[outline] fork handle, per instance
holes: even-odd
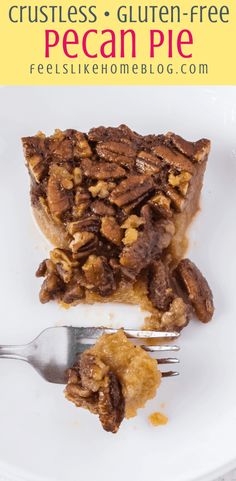
[[[0,345],[0,358],[16,359],[19,360],[28,361],[27,350],[27,346],[25,345]]]

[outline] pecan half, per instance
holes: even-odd
[[[94,215],[90,215],[89,217],[86,217],[80,220],[73,222],[67,224],[67,230],[73,237],[76,232],[81,232],[85,231],[94,233],[98,233],[100,228],[100,222],[101,224],[100,218]]]
[[[85,276],[86,283],[86,287],[97,292],[102,296],[108,296],[116,289],[116,285],[113,272],[105,257],[98,257],[94,255],[90,255],[85,263],[82,268]]]
[[[183,196],[181,194],[177,192],[178,191],[168,184],[164,187],[165,193],[170,200],[171,200],[171,203],[177,212],[182,212],[185,204],[185,200]]]
[[[61,297],[62,302],[69,305],[77,302],[85,297],[85,291],[83,287],[79,283],[75,281],[70,284],[67,285],[64,293]]]
[[[189,172],[190,174],[194,174],[195,170],[195,166],[194,165],[186,156],[179,152],[175,152],[174,150],[169,148],[168,146],[159,144],[161,145],[159,145],[155,146],[152,150],[154,154],[161,158],[164,162],[170,165],[176,169],[181,171],[183,170]]]
[[[35,274],[37,278],[38,277],[44,277],[46,275],[47,269],[47,261],[45,260],[43,260],[39,265],[38,269],[37,269]]]
[[[144,151],[140,151],[138,155],[136,161],[136,170],[142,174],[151,175],[159,173],[163,165],[163,164],[160,159],[154,155]]]
[[[103,180],[111,179],[115,179],[123,177],[126,175],[126,171],[121,167],[118,165],[114,163],[107,162],[103,162],[99,161],[100,162],[93,161],[89,159],[84,159],[81,163],[81,167],[84,173],[84,175],[92,179]]]
[[[100,390],[99,395],[99,399],[98,410],[99,418],[101,422],[104,429],[109,432],[116,433],[124,417],[125,411],[125,401],[122,392],[122,388],[117,376],[111,370],[105,379],[104,384]]]
[[[134,201],[138,203],[154,188],[154,183],[151,177],[139,175],[140,176],[130,176],[126,179],[120,182],[120,183],[112,192],[109,197],[111,202],[115,204],[119,207],[124,207],[128,205],[133,203]]]
[[[115,218],[115,217],[110,216],[106,216],[102,218],[100,233],[109,241],[118,246],[120,245],[123,237],[123,231],[122,229],[117,222]]]
[[[113,216],[115,215],[115,211],[114,207],[109,204],[104,202],[100,200],[95,200],[97,201],[92,202],[91,206],[90,206],[93,213],[98,215],[101,216]]]
[[[65,212],[71,207],[71,203],[72,199],[70,191],[74,184],[67,184],[71,182],[67,177],[66,172],[66,168],[61,167],[56,164],[52,164],[50,170],[48,182],[47,187],[47,196],[48,206],[51,214],[56,220]]]
[[[96,149],[99,156],[104,159],[108,161],[117,163],[127,167],[130,167],[134,165],[136,154],[136,149],[129,145],[125,143],[111,141],[109,142],[104,142],[97,144]]]
[[[175,275],[178,282],[180,282],[181,286],[186,292],[191,303],[195,311],[197,316],[203,323],[207,323],[212,318],[214,311],[213,297],[212,292],[205,278],[201,273],[195,264],[188,259],[184,259],[180,261],[180,262],[174,272]]]
[[[140,271],[149,265],[164,249],[168,247],[175,232],[174,225],[171,221],[161,220],[153,224],[147,224],[143,232],[140,232],[136,241],[129,246],[126,246],[123,250],[120,256],[120,261],[121,265],[129,269],[131,269],[137,276]]]
[[[46,151],[47,153],[46,144],[46,138],[44,134],[39,133],[37,136],[31,137],[26,137],[22,138],[24,153],[28,168],[32,176],[37,183],[40,183],[47,173],[48,171],[48,164],[46,158]]]
[[[48,273],[41,287],[39,295],[40,302],[44,304],[50,301],[50,300],[57,299],[63,291],[63,282],[62,280],[56,272],[51,272],[49,273]]]
[[[41,156],[35,154],[35,155],[31,157],[28,161],[28,167],[30,172],[32,176],[38,184],[39,184],[48,171],[48,167]]]
[[[76,258],[78,259],[84,257],[86,257],[96,251],[97,246],[98,242],[98,238],[92,232],[88,232],[85,231],[81,232],[76,232],[73,237],[74,237],[70,244],[70,248],[75,255],[76,253]]]
[[[158,309],[165,311],[169,310],[169,307],[175,296],[171,285],[169,273],[167,268],[161,260],[159,260],[152,263],[150,267],[149,274],[149,281],[148,286],[149,296],[153,305]]]
[[[170,139],[174,146],[181,152],[188,157],[198,162],[202,161],[206,158],[209,153],[211,144],[209,140],[207,139],[201,139],[196,142],[191,142],[187,141],[180,136],[177,135],[171,132],[166,133],[166,138]]]
[[[49,138],[49,142],[48,144],[50,156],[53,157],[53,160],[61,162],[65,162],[69,161],[73,159],[73,144],[71,140],[67,135],[67,131],[63,132],[61,130],[57,129],[56,128],[54,135],[53,135]]]

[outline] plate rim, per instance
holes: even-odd
[[[0,462],[0,481],[58,481],[53,477],[46,475],[45,476],[32,473],[29,471],[25,471],[20,468],[16,466],[12,466],[12,468],[10,464],[4,462]],[[228,462],[225,455],[226,461],[217,468],[210,469],[200,476],[195,477],[194,475],[190,476],[187,481],[216,481],[220,476],[225,475],[236,467],[236,452],[233,458],[229,456]],[[35,90],[39,87],[35,86]],[[234,85],[233,87],[235,90],[236,88]],[[48,88],[45,86],[45,90]],[[186,478],[183,480],[186,481]],[[195,88],[194,86],[191,87]],[[186,88],[186,86],[183,87]]]
[[[0,462],[0,481],[56,481],[56,478],[40,476],[31,474],[20,470],[18,474],[12,470],[7,464]],[[217,469],[213,469],[203,475],[196,477],[192,477],[187,480],[189,481],[218,481],[218,477],[224,476],[228,474],[236,468],[236,455],[232,460],[225,463]],[[182,481],[187,481],[186,478]],[[88,479],[88,481],[93,481],[89,479]]]

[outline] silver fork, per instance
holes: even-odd
[[[68,381],[66,372],[68,368],[72,367],[78,355],[82,353],[92,345],[91,340],[95,340],[105,333],[111,334],[118,331],[115,329],[100,327],[64,327],[54,327],[46,329],[39,334],[32,342],[24,345],[12,345],[0,346],[0,358],[5,358],[21,360],[31,364],[40,375],[46,380],[53,383],[64,384]],[[124,331],[129,338],[137,342],[147,351],[151,353],[174,351],[178,351],[179,347],[175,345],[151,345],[151,340],[170,341],[178,337],[180,333],[174,332],[144,331],[124,329]],[[171,357],[158,359],[158,364],[168,364],[179,363],[178,359]],[[162,373],[162,377],[169,377],[178,375],[177,371],[166,371]],[[149,345],[143,345],[138,341],[149,340]]]

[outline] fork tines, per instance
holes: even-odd
[[[161,339],[159,340],[165,339],[169,341],[173,340],[179,337],[180,333],[176,332],[148,331],[133,330],[129,329],[124,329],[124,331],[129,338],[134,339],[149,339],[150,341],[156,339]],[[150,345],[140,345],[144,350],[151,353],[162,352],[175,351],[179,351],[179,346],[175,345],[154,345],[148,344]],[[176,364],[180,361],[176,358],[169,357],[167,358],[163,358],[157,359],[158,365],[171,364]],[[171,377],[178,376],[179,372],[170,370],[172,371],[166,371],[162,372],[162,377]],[[105,329],[106,333],[111,333],[117,331],[114,329]]]
[[[179,351],[180,348],[177,345],[161,344],[158,345],[150,343],[159,339],[162,343],[163,340],[169,341],[174,340],[179,337],[180,334],[177,332],[168,332],[143,330],[123,329],[128,338],[132,340],[149,340],[150,344],[139,344],[144,350],[151,353],[162,352],[168,352]],[[109,328],[101,327],[89,327],[87,328],[84,327],[80,328],[76,328],[76,337],[80,338],[95,339],[99,338],[103,334],[111,334],[117,332],[118,329]],[[162,365],[167,364],[175,364],[180,362],[177,358],[168,357],[164,358],[157,359],[158,364]],[[177,376],[179,373],[175,371],[162,371],[162,377],[170,377]]]

